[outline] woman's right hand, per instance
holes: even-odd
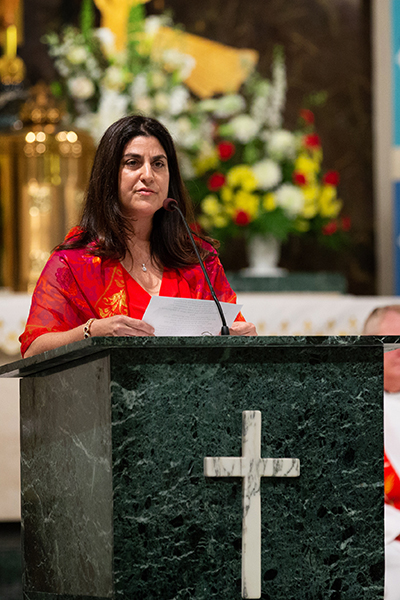
[[[154,336],[154,328],[150,325],[141,320],[136,319],[123,315],[118,315],[101,319],[95,319],[90,326],[90,336]],[[26,351],[24,357],[26,358],[68,344],[84,339],[84,323],[72,329],[67,331],[44,333],[33,341]]]
[[[98,319],[96,319],[91,323],[90,330],[90,337],[99,336],[154,336],[154,329],[152,326],[141,320],[124,315],[115,315],[115,316]]]

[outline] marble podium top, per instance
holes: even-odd
[[[378,337],[374,336],[301,336],[225,337],[210,337],[161,337],[155,338],[137,337],[95,337],[80,341],[25,359],[19,360],[0,366],[0,377],[24,377],[83,358],[112,349],[135,348],[151,349],[162,348],[227,348],[237,348],[283,346],[291,347],[350,346],[384,346],[386,350],[395,349],[400,342],[400,338],[395,336]]]

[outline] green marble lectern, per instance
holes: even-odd
[[[204,457],[241,457],[243,411],[261,411],[261,457],[295,458],[301,462],[300,476],[294,478],[266,477],[261,478],[261,597],[265,600],[376,600],[383,597],[383,343],[375,338],[93,338],[0,368],[0,375],[21,377],[21,438],[22,516],[25,600],[190,600],[232,600],[241,598],[242,478],[204,476]]]

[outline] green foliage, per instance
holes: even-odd
[[[140,73],[142,65],[142,57],[138,49],[140,41],[139,34],[143,33],[144,27],[143,27],[145,15],[143,6],[142,4],[138,4],[131,7],[129,14],[127,32],[127,53],[128,57],[127,61],[127,65],[130,71],[134,76]]]
[[[94,8],[92,0],[83,0],[82,3],[80,15],[80,28],[83,35],[86,41],[90,40],[93,30],[95,22],[95,15]]]

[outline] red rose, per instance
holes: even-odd
[[[225,183],[226,179],[223,173],[215,172],[208,180],[207,185],[209,190],[212,191],[218,191]]]
[[[305,175],[303,173],[296,171],[294,171],[292,177],[293,182],[295,185],[302,186],[307,184],[307,180]]]
[[[238,210],[235,215],[234,217],[234,221],[237,225],[242,226],[247,226],[250,221],[250,219],[248,213],[242,210]]]
[[[301,109],[300,112],[300,116],[305,122],[309,124],[313,124],[315,120],[315,119],[314,115],[312,111],[308,109]]]
[[[304,137],[303,142],[306,147],[311,148],[319,148],[321,145],[319,136],[316,134],[309,134],[305,136]]]
[[[234,144],[232,142],[226,141],[222,141],[224,142],[219,143],[217,149],[220,160],[225,161],[229,160],[234,154],[236,149]]]
[[[337,232],[337,222],[335,221],[331,221],[325,225],[322,229],[322,233],[327,236],[332,235]]]
[[[342,225],[342,230],[346,232],[350,230],[351,226],[351,221],[350,217],[347,216],[343,216],[342,218],[341,227]]]
[[[336,186],[339,184],[340,176],[339,178],[339,173],[336,171],[329,171],[324,175],[323,179],[323,183],[331,185]]]

